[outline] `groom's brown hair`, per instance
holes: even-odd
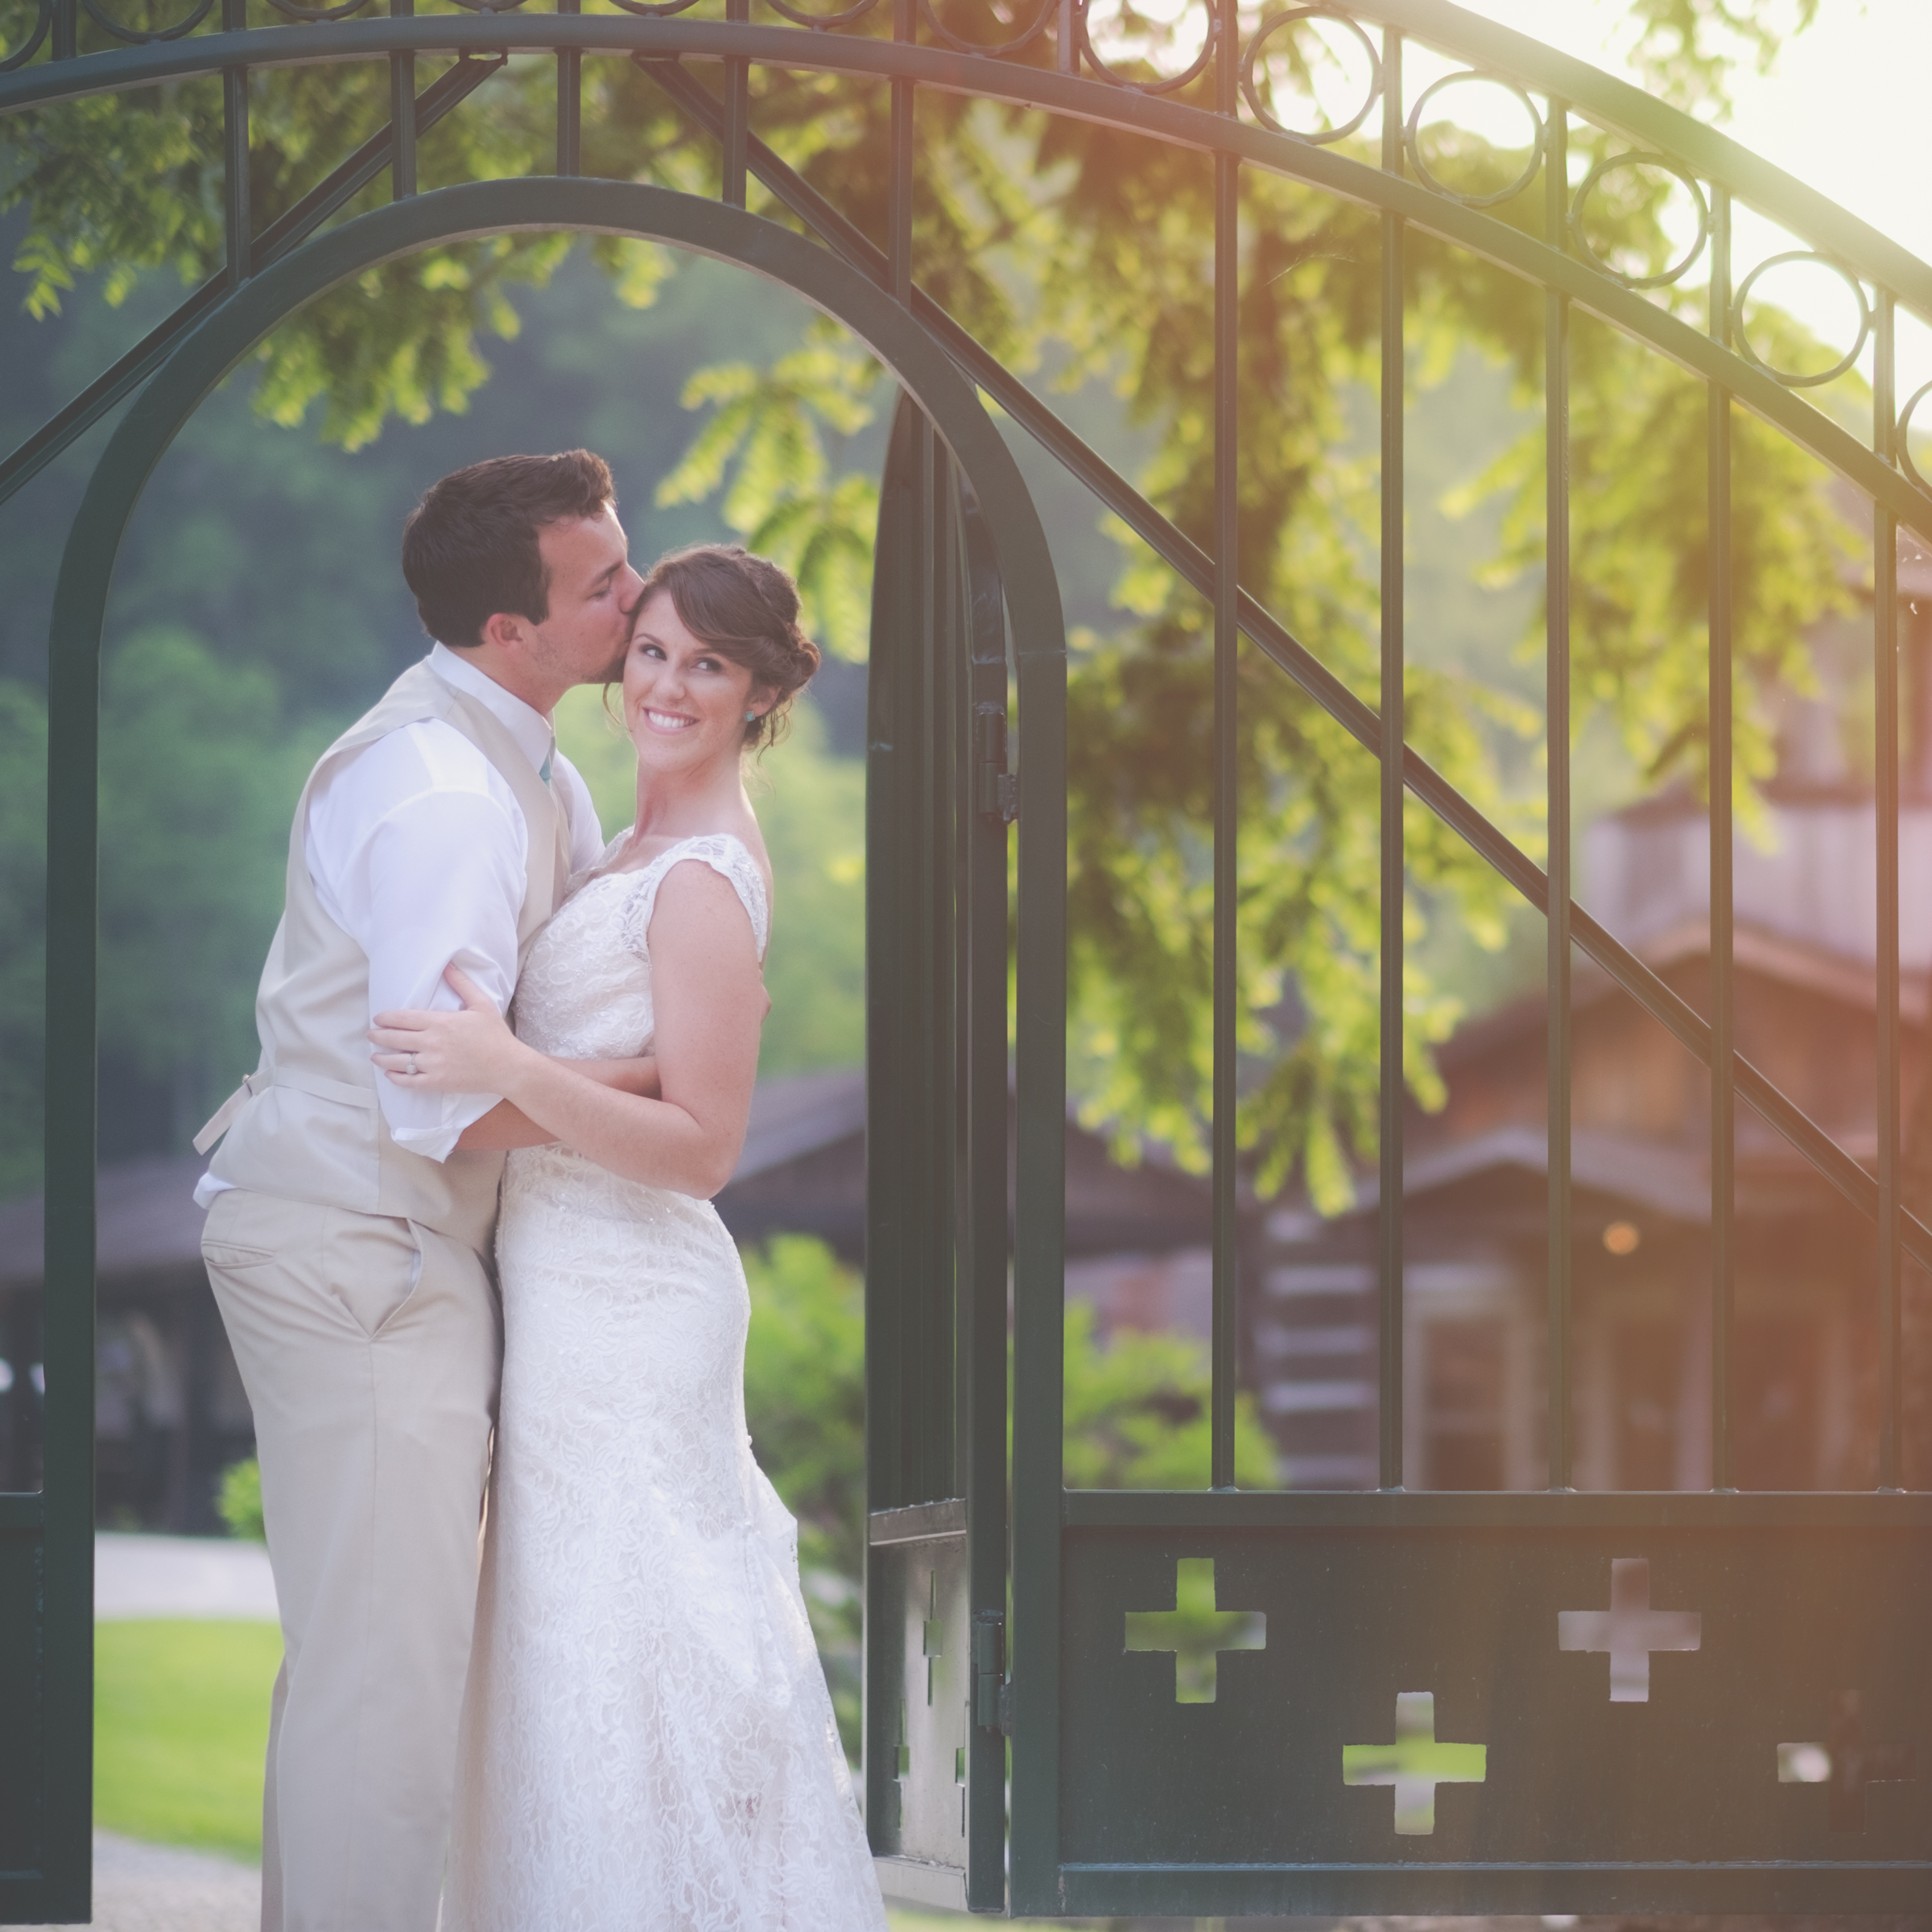
[[[545,526],[597,516],[616,499],[610,468],[602,457],[581,448],[547,456],[515,455],[491,458],[448,474],[430,487],[404,524],[402,568],[429,636],[452,647],[477,646],[490,617],[506,612],[540,623],[547,617],[549,581],[539,543]]]

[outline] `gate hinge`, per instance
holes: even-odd
[[[980,1612],[976,1616],[973,1627],[973,1657],[975,1678],[975,1723],[980,1728],[1004,1733],[1009,1730],[1011,1708],[1011,1685],[1004,1677],[1004,1619],[998,1612]]]
[[[1018,775],[1007,769],[1006,713],[1004,705],[986,700],[976,707],[975,762],[976,781],[976,808],[981,816],[1004,824],[1011,824],[1018,819],[1019,805]]]

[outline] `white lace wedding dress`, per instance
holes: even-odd
[[[555,1146],[510,1154],[497,1242],[506,1321],[502,1403],[443,1927],[459,1932],[885,1932],[885,1915],[798,1581],[795,1525],[753,1459],[741,1389],[749,1294],[735,1246],[709,1203],[628,1181]],[[584,878],[530,951],[514,1001],[518,1034],[547,1053],[609,1058],[648,1051],[654,1030],[647,932],[661,880],[680,861],[708,864],[736,887],[764,954],[769,916],[762,875],[738,840],[720,835],[682,841],[640,870]]]

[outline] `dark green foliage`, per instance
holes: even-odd
[[[1064,1317],[1065,1402],[1063,1445],[1065,1483],[1069,1488],[1199,1489],[1210,1480],[1209,1364],[1206,1344],[1190,1335],[1122,1330],[1102,1340],[1091,1305],[1070,1298]],[[1273,1444],[1248,1393],[1236,1397],[1236,1482],[1245,1490],[1278,1487]]]
[[[0,1199],[26,1191],[39,1182],[44,980],[44,932],[46,723],[44,708],[33,691],[0,683]]]
[[[217,1509],[230,1535],[239,1539],[265,1542],[259,1462],[251,1456],[228,1466],[222,1472],[217,1501]]]
[[[1204,548],[1213,540],[1211,163],[1117,130],[929,93],[922,97],[914,253],[919,279],[994,353],[1066,388],[1107,382],[1155,448],[1140,478],[1154,502]],[[1076,1075],[1089,1118],[1200,1162],[1208,1087],[1209,651],[1201,600],[1129,542],[1109,617],[1076,638],[1071,679],[1071,1014]],[[1239,738],[1241,1137],[1264,1190],[1298,1174],[1325,1207],[1346,1199],[1351,1166],[1374,1154],[1378,931],[1375,762],[1269,666],[1244,663]],[[1377,481],[1355,420],[1377,370],[1381,243],[1375,216],[1253,167],[1243,171],[1242,382],[1239,541],[1243,580],[1343,678],[1373,698],[1378,621]],[[1575,335],[1575,731],[1602,717],[1651,785],[1703,782],[1702,393],[1645,349],[1580,322]],[[881,416],[873,371],[834,341],[738,354],[721,327],[686,396],[714,411],[663,497],[723,497],[723,519],[807,569],[832,641],[852,644],[862,584],[869,446],[842,458],[835,442]],[[31,217],[21,258],[39,307],[90,272],[118,294],[142,268],[170,264],[192,280],[217,265],[219,213],[205,176],[212,88],[195,86],[19,118],[0,130],[0,195]],[[255,405],[285,423],[317,404],[324,435],[354,448],[384,421],[460,407],[485,374],[477,344],[517,324],[505,291],[551,278],[564,254],[555,238],[510,237],[392,264],[286,323],[263,349]],[[1762,775],[1769,737],[1757,709],[1772,681],[1802,679],[1797,639],[1840,598],[1836,515],[1816,473],[1752,424],[1740,432],[1739,771]],[[1411,611],[1408,739],[1533,853],[1542,841],[1523,678],[1447,661],[1426,646],[1429,613]],[[1422,394],[1477,355],[1505,369],[1525,401],[1541,393],[1542,292],[1418,236],[1407,271],[1411,393]],[[1499,944],[1512,907],[1495,877],[1427,815],[1411,810],[1406,824],[1410,954],[1403,1068],[1425,1104],[1439,1091],[1430,1054],[1462,1009],[1428,972],[1441,931]],[[875,237],[885,226],[886,90],[761,69],[753,109],[760,134]],[[266,73],[254,80],[253,189],[266,219],[382,114],[383,75],[376,67]],[[1816,0],[1768,10],[1724,0],[1638,0],[1627,19],[1638,68],[1666,98],[1719,109],[1730,63],[1768,54],[1816,11]],[[586,70],[586,171],[708,188],[716,163],[636,66],[599,60]],[[546,63],[513,64],[424,144],[424,183],[547,168],[551,131]],[[1492,576],[1534,583],[1542,567],[1541,428],[1535,421],[1464,495],[1499,493],[1509,514]],[[1662,182],[1624,170],[1594,200],[1591,245],[1620,262],[1657,266],[1669,250]],[[1516,160],[1451,132],[1430,150],[1444,171],[1512,175]],[[664,258],[596,243],[590,251],[641,297],[656,290]],[[968,37],[999,31],[981,0],[953,0],[944,17]],[[1536,184],[1497,213],[1534,228],[1542,199]],[[1579,129],[1579,161],[1609,151]]]
[[[654,506],[653,485],[675,462],[689,433],[677,393],[708,354],[774,360],[797,344],[809,312],[782,300],[721,315],[721,271],[693,266],[646,308],[612,299],[606,277],[584,260],[527,297],[529,328],[501,350],[503,378],[473,417],[443,415],[348,455],[256,417],[246,369],[204,405],[159,469],[122,548],[109,620],[103,724],[102,919],[103,1158],[181,1150],[206,1112],[254,1063],[254,985],[280,903],[290,813],[308,759],[425,645],[394,560],[402,518],[427,481],[490,451],[592,443],[610,454],[638,555],[729,531],[705,508]],[[45,763],[43,689],[47,612],[60,547],[93,452],[70,453],[0,511],[0,1199],[32,1187],[39,1178]],[[766,1027],[771,1071],[851,1063],[861,1050],[861,925],[854,919],[861,781],[849,760],[823,758],[811,722],[774,758],[767,807],[791,843],[773,971],[782,1011]],[[86,289],[56,318],[0,317],[0,353],[11,378],[0,392],[0,437],[23,436],[122,347],[122,324]],[[652,286],[658,251],[637,249],[622,261],[632,290]],[[123,312],[136,329],[152,321],[153,289],[143,286]],[[627,777],[602,808],[613,831],[630,815]]]
[[[865,1501],[864,1318],[861,1279],[815,1238],[783,1236],[744,1255],[752,1302],[745,1382],[746,1422],[760,1464],[798,1521],[807,1599],[849,1753],[857,1756],[858,1668]],[[1065,1463],[1069,1486],[1087,1488],[1201,1488],[1207,1483],[1208,1366],[1205,1346],[1190,1336],[1122,1332],[1103,1342],[1096,1335],[1092,1308],[1075,1300],[1067,1308]],[[1274,1484],[1273,1447],[1247,1395],[1237,1406],[1236,1471],[1244,1488]]]
[[[101,1026],[103,1042],[166,1091],[171,1103],[171,1141],[184,1143],[254,1060],[252,983],[234,964],[264,956],[280,909],[287,845],[268,836],[271,828],[287,825],[308,766],[324,741],[313,733],[291,737],[281,718],[274,680],[265,672],[221,666],[198,640],[182,631],[150,631],[128,639],[109,666],[102,726]]]

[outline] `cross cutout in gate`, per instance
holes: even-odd
[[[1827,1784],[1827,1827],[1833,1832],[1861,1833],[1865,1827],[1865,1790],[1871,1783],[1912,1781],[1915,1778],[1914,1752],[1911,1744],[1868,1744],[1863,1737],[1861,1694],[1856,1690],[1839,1692],[1834,1699],[1827,1744],[1808,1743],[1780,1744],[1777,1748],[1780,1782]]]
[[[1125,1651],[1168,1651],[1174,1656],[1175,1701],[1181,1703],[1212,1703],[1216,1700],[1219,1653],[1223,1651],[1265,1649],[1265,1613],[1219,1609],[1212,1558],[1177,1558],[1174,1610],[1125,1612]]]
[[[1558,1649],[1564,1651],[1608,1652],[1610,1660],[1610,1702],[1649,1702],[1651,1652],[1656,1651],[1697,1651],[1701,1645],[1701,1614],[1692,1612],[1651,1609],[1649,1560],[1642,1558],[1612,1559],[1610,1609],[1558,1612]]]
[[[1399,1693],[1396,1699],[1395,1744],[1344,1745],[1343,1773],[1344,1785],[1393,1786],[1394,1831],[1405,1836],[1434,1834],[1435,1788],[1442,1782],[1480,1783],[1486,1782],[1486,1745],[1437,1741],[1435,1738],[1433,1693]]]

